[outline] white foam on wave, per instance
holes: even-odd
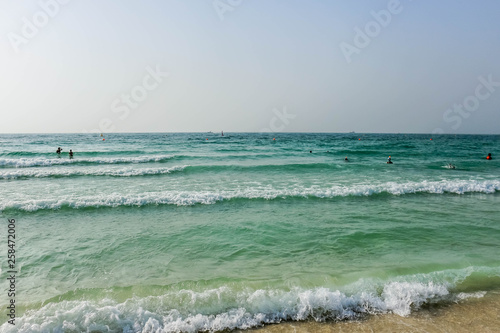
[[[119,193],[105,194],[90,196],[73,196],[69,195],[63,199],[29,199],[21,202],[17,201],[4,201],[0,203],[0,210],[11,209],[16,209],[28,211],[33,211],[45,209],[59,209],[63,207],[79,208],[94,207],[142,206],[155,204],[160,205],[169,204],[178,206],[201,204],[213,204],[221,201],[235,199],[265,199],[270,200],[278,198],[306,197],[329,198],[351,196],[368,196],[383,193],[398,195],[421,193],[431,193],[435,194],[450,193],[458,194],[473,193],[494,193],[500,190],[500,181],[496,180],[454,180],[452,181],[395,183],[391,182],[378,185],[366,185],[336,186],[323,189],[316,187],[305,188],[301,187],[278,189],[267,187],[248,187],[243,189],[231,190],[175,191],[152,192],[123,195]]]
[[[85,158],[80,158],[76,157],[72,159],[66,158],[30,158],[8,159],[0,159],[0,167],[11,167],[22,168],[42,166],[47,166],[62,165],[82,163],[108,164],[129,163],[140,163],[157,162],[170,159],[175,156],[170,155],[159,155],[155,156],[147,156],[125,157],[117,157],[107,158],[103,157]]]
[[[30,168],[11,171],[0,172],[0,179],[36,178],[55,177],[87,176],[102,176],[125,177],[151,175],[168,174],[174,172],[181,171],[185,169],[187,165],[182,166],[178,166],[167,168],[145,168],[135,169],[131,168],[111,169],[64,169],[60,168],[56,169],[48,168],[50,169],[30,169]]]
[[[482,297],[485,292],[451,294],[450,290],[457,282],[464,279],[477,269],[471,268],[454,272],[439,271],[437,275],[423,274],[396,278],[382,283],[372,282],[366,286],[366,281],[358,284],[367,287],[352,294],[323,287],[312,289],[294,288],[290,290],[270,289],[250,289],[236,290],[226,286],[199,291],[189,290],[171,291],[159,296],[135,297],[120,303],[107,299],[99,301],[63,301],[56,303],[50,303],[37,310],[30,311],[16,320],[16,327],[6,324],[0,327],[2,332],[46,332],[85,331],[118,332],[195,332],[206,331],[215,332],[224,330],[245,329],[285,321],[299,321],[312,319],[317,321],[357,319],[364,315],[391,313],[406,316],[426,303],[454,302],[473,297]]]

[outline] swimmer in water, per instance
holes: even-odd
[[[393,164],[392,159],[391,161],[391,156],[389,156],[387,162],[387,164]]]
[[[492,160],[492,158],[491,153],[489,153],[486,158],[488,160]]]
[[[69,153],[69,157],[72,158],[73,158],[73,153],[71,149],[70,149]]]
[[[344,160],[345,162],[349,162],[348,158],[346,156]]]
[[[449,163],[448,166],[449,169],[456,169],[456,168],[453,164]]]
[[[56,153],[60,155],[62,151],[61,147],[58,147],[57,151],[56,149]]]

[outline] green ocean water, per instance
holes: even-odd
[[[500,136],[375,134],[225,133],[158,133],[150,134],[107,134],[104,138],[90,134],[38,135],[0,135],[0,214],[4,225],[0,230],[5,255],[2,264],[2,290],[7,290],[7,219],[16,219],[16,326],[10,325],[3,314],[1,332],[189,332],[243,329],[286,320],[333,320],[356,319],[372,314],[394,313],[404,316],[423,307],[477,297],[500,288],[500,213],[500,180]],[[0,307],[6,310],[9,300],[5,291],[0,297]],[[56,147],[64,148],[60,157],[55,153]],[[484,158],[490,152],[495,159],[489,161]],[[75,153],[71,160],[67,153],[71,148]],[[394,164],[385,164],[390,155]]]

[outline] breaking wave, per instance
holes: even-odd
[[[22,202],[6,200],[0,203],[0,210],[13,209],[27,211],[50,210],[65,208],[77,209],[91,207],[95,208],[106,207],[133,206],[160,205],[174,205],[183,206],[199,204],[214,204],[218,202],[237,199],[248,200],[268,200],[294,198],[316,198],[320,199],[351,196],[392,195],[400,195],[421,193],[440,194],[448,193],[453,194],[478,193],[492,194],[500,190],[500,181],[496,180],[456,180],[452,181],[431,181],[399,183],[391,182],[375,185],[334,186],[329,188],[301,187],[278,189],[267,187],[249,188],[234,190],[173,191],[139,193],[126,195],[117,193],[107,194],[100,194],[92,196],[69,196],[65,198],[49,199],[30,199]]]
[[[4,159],[0,159],[0,168],[12,167],[19,168],[37,167],[42,166],[47,167],[52,166],[74,164],[113,164],[136,163],[165,162],[173,158],[173,155],[157,155],[155,156],[120,157],[107,158],[101,157],[71,159],[65,158],[54,158],[50,159],[44,158],[34,158]]]
[[[215,332],[238,329],[247,329],[273,323],[310,320],[321,321],[355,320],[371,314],[394,313],[401,316],[406,316],[419,309],[425,304],[457,302],[469,298],[479,298],[485,295],[485,291],[459,292],[455,288],[473,274],[478,273],[488,277],[500,275],[497,268],[477,267],[396,277],[386,281],[362,279],[344,289],[353,289],[353,292],[323,287],[308,289],[294,287],[290,289],[268,288],[261,289],[237,288],[225,285],[206,290],[169,290],[160,295],[144,297],[135,296],[122,302],[106,299],[98,301],[84,300],[66,300],[49,303],[39,309],[29,311],[16,320],[15,327],[7,323],[3,324],[0,328],[3,332],[142,332]]]
[[[131,168],[113,169],[104,170],[100,169],[82,169],[78,170],[72,169],[47,169],[43,168],[31,169],[19,169],[14,171],[0,172],[0,179],[38,178],[55,177],[53,178],[64,177],[93,176],[127,177],[157,175],[168,174],[184,170],[188,166],[174,166],[176,167],[164,168],[147,168],[135,169]]]

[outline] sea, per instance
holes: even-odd
[[[410,319],[429,309],[462,309],[469,304],[480,304],[484,298],[499,318],[500,306],[500,285],[500,136],[490,135],[312,133],[205,133],[14,134],[0,134],[0,332],[206,332],[260,330],[292,331],[293,325],[341,325],[393,318]],[[15,263],[8,261],[8,254],[14,254]],[[389,155],[394,164],[386,164]]]

